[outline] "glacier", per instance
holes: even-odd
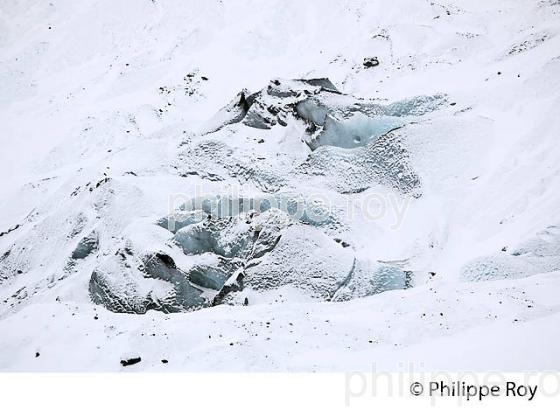
[[[277,1],[256,8],[254,2],[138,1],[25,2],[1,4],[0,45],[0,173],[0,371],[207,371],[344,371],[397,370],[404,362],[424,365],[423,370],[493,370],[516,371],[557,369],[559,262],[560,157],[558,108],[560,84],[558,1],[431,2]],[[142,358],[125,367],[120,361]]]

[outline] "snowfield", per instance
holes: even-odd
[[[463,370],[540,371],[560,369],[555,343],[560,336],[560,115],[560,1],[524,1],[288,1],[256,1],[100,0],[35,2],[5,0],[0,7],[0,173],[0,371],[240,371]]]

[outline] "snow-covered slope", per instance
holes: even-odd
[[[2,175],[0,226],[0,368],[16,370],[118,370],[121,358],[141,356],[143,361],[129,369],[184,370],[331,370],[370,369],[372,364],[397,370],[403,361],[425,364],[426,368],[540,370],[560,367],[551,342],[559,337],[560,207],[560,116],[560,4],[556,1],[432,2],[275,1],[141,1],[12,1],[0,5],[0,171]],[[209,214],[207,207],[219,194],[223,200],[242,198],[252,205],[232,214]],[[306,214],[291,217],[293,201],[304,198]],[[211,199],[185,214],[183,205],[202,197]],[[278,206],[254,207],[262,198]]]

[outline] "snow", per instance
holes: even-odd
[[[418,2],[276,1],[264,5],[254,1],[157,1],[5,1],[0,7],[0,173],[0,370],[89,371],[341,371],[380,368],[396,370],[406,361],[428,369],[509,370],[559,369],[555,342],[560,335],[557,295],[560,290],[559,261],[560,158],[558,105],[560,101],[560,5],[555,0]],[[194,228],[190,220],[168,232],[165,219],[192,197],[232,194],[245,198],[317,198],[332,205],[330,218],[324,225],[292,220],[273,251],[265,253],[247,287],[222,299],[227,303],[195,311],[168,314],[150,309],[141,315],[115,313],[91,302],[91,273],[101,271],[116,289],[162,304],[176,291],[177,281],[143,276],[134,269],[156,253],[168,255],[183,272],[202,266],[223,267],[218,254],[188,255],[172,244],[173,236]],[[347,107],[358,102],[388,109],[387,117],[348,116],[335,109],[336,125],[351,132],[340,142],[341,130],[318,147],[312,145],[305,123],[289,115],[267,113],[268,129],[250,127],[235,106],[242,96],[266,90],[271,81],[281,79],[280,92],[321,88],[297,81],[327,77],[341,94],[330,91],[332,105]],[[228,248],[250,225],[225,229],[219,245]],[[296,97],[270,94],[257,104],[295,103]],[[143,357],[140,363],[122,368],[120,360],[131,353]],[[318,126],[330,114],[318,110],[309,116]],[[434,109],[423,109],[433,96],[444,96]],[[376,56],[381,64],[367,69],[362,61]],[[216,289],[196,289],[205,297],[216,297]],[[235,289],[237,273],[225,284]],[[121,260],[115,253],[133,250]],[[374,282],[366,272],[379,272]]]
[[[186,314],[167,314],[151,311],[144,315],[114,314],[87,304],[61,303],[42,303],[31,305],[3,321],[2,351],[12,353],[1,357],[0,364],[6,370],[42,370],[79,371],[83,369],[113,371],[253,371],[258,368],[273,371],[368,371],[372,369],[400,371],[409,369],[409,363],[418,371],[433,369],[460,371],[523,371],[556,369],[560,364],[558,356],[553,354],[556,345],[557,327],[551,325],[560,319],[557,304],[558,272],[523,279],[461,285],[447,284],[440,280],[418,288],[396,291],[342,303],[313,303],[302,301],[291,304],[268,304],[252,306],[219,306]],[[143,358],[139,365],[121,368],[121,355],[133,352]],[[163,365],[160,359],[167,359],[170,363]],[[40,351],[40,358],[35,358],[35,351]]]

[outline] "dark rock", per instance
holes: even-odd
[[[137,364],[137,363],[141,362],[141,357],[134,357],[136,358],[125,359],[120,361],[121,365],[124,367]]]
[[[161,253],[159,253],[159,252],[155,254],[155,258],[156,258],[160,261],[166,266],[172,269],[176,268],[175,262],[173,260],[169,255]]]
[[[322,88],[322,90],[327,91],[335,92],[336,93],[340,93],[340,92],[332,82],[327,78],[319,78],[315,79],[304,79],[298,80],[313,86],[318,86]]]
[[[93,253],[98,250],[98,237],[96,232],[91,232],[87,237],[82,238],[72,253],[71,258],[75,260],[84,259]]]
[[[0,237],[1,237],[10,233],[14,231],[20,227],[20,224],[16,224],[15,226],[6,230],[7,231],[0,232]]]
[[[111,179],[111,178],[105,175],[104,178],[103,178],[96,183],[95,188],[96,189],[112,180]],[[90,188],[90,191],[94,190],[92,189],[94,188]]]
[[[242,290],[244,285],[244,274],[240,271],[233,275],[223,287],[213,300],[212,305],[219,305],[223,301],[225,296],[232,292],[234,292]]]
[[[364,57],[363,66],[366,68],[370,68],[378,66],[380,64],[378,58],[376,57],[366,57],[365,59]]]
[[[344,248],[346,248],[350,246],[350,244],[346,242],[339,238],[334,238],[335,242],[339,243]]]

